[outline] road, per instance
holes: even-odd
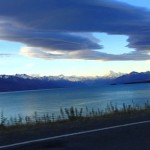
[[[32,149],[39,150],[150,150],[150,121],[146,121],[148,122],[140,122],[125,124],[118,125],[112,126],[91,130],[89,130],[85,132],[76,132],[73,134],[67,134],[69,135],[64,134],[63,136],[53,139],[49,139],[49,140],[32,143],[29,144],[12,147],[5,148],[5,150],[34,150]]]

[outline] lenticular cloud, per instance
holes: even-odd
[[[113,0],[95,0],[97,1],[89,0],[63,0],[59,1],[53,0],[29,0],[31,1],[23,0],[0,0],[0,39],[19,42],[23,43],[27,46],[22,49],[20,53],[23,55],[31,57],[36,57],[46,59],[74,59],[97,60],[113,61],[116,60],[145,60],[149,59],[150,41],[149,35],[150,29],[150,10],[133,6],[120,2]],[[99,39],[95,38],[92,34],[93,32],[106,33],[116,35],[127,35],[129,44],[128,45],[129,48],[132,48],[136,51],[129,53],[118,55],[113,55],[106,52],[102,54],[101,49],[104,47],[101,44]]]

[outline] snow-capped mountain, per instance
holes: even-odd
[[[118,72],[110,71],[109,72],[109,73],[105,75],[105,77],[110,78],[117,78],[125,74],[125,73]]]
[[[24,74],[17,74],[14,76],[20,78],[25,79],[33,79],[34,77]]]
[[[111,72],[111,75],[107,76],[102,76],[104,77],[99,76],[95,77],[86,77],[66,76],[62,75],[56,76],[42,76],[44,77],[36,76],[30,76],[25,74],[7,75],[0,75],[0,91],[10,91],[31,90],[42,89],[59,88],[63,88],[80,87],[99,86],[115,84],[126,84],[141,83],[145,83],[150,82],[150,72],[140,72],[142,73],[134,72],[130,72],[132,73],[121,75],[120,73],[121,76],[117,77],[119,74],[117,74],[113,72]]]

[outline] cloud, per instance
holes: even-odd
[[[136,61],[149,60],[150,56],[150,55],[146,53],[138,52],[135,51],[130,53],[126,53],[118,55],[105,53],[97,51],[85,50],[65,52],[61,53],[58,51],[49,51],[38,48],[30,47],[25,47],[21,49],[20,54],[28,57],[39,58],[50,60],[55,59],[71,59],[88,60],[93,60],[110,61],[125,61],[134,60]]]
[[[29,0],[31,1],[23,0],[0,0],[0,38],[7,40],[20,42],[25,44],[28,46],[21,50],[21,54],[32,57],[35,57],[47,59],[70,59],[107,60],[145,60],[149,59],[150,42],[150,38],[149,34],[150,30],[150,10],[142,8],[129,5],[128,4],[113,0],[67,0],[55,1],[57,0]],[[103,47],[100,43],[100,41],[93,36],[91,32],[104,32],[109,34],[120,35],[127,35],[129,44],[127,46],[135,49],[135,51],[127,54],[118,55],[114,55],[97,51],[102,49]]]
[[[29,46],[36,47],[40,47],[48,49],[64,51],[84,50],[85,49],[101,49],[102,47],[102,46],[98,44],[98,39],[97,39],[91,35],[93,34],[85,33],[83,33],[83,35],[75,33],[53,32],[47,32],[43,31],[43,32],[31,30],[21,29],[22,28],[17,28],[14,26],[9,26],[5,25],[0,31],[1,31],[0,38],[12,41],[21,42],[28,45]]]

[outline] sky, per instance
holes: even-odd
[[[79,0],[5,0],[1,0],[0,3],[0,74],[8,74],[10,75],[14,74],[45,75],[58,75],[62,74],[66,76],[76,75],[77,76],[100,76],[107,75],[110,71],[126,73],[134,71],[141,72],[150,71],[150,4],[149,0]]]

